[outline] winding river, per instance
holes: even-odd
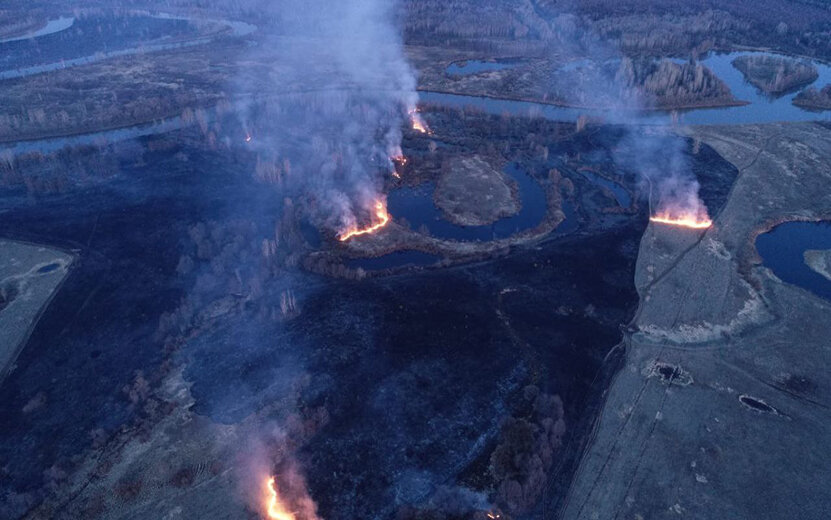
[[[748,55],[773,55],[773,53],[741,51],[726,53],[713,53],[700,62],[708,67],[729,86],[736,99],[747,101],[747,105],[731,107],[705,108],[686,110],[678,113],[680,123],[694,125],[712,125],[745,124],[778,122],[831,121],[831,111],[821,112],[807,110],[793,105],[792,101],[803,88],[779,97],[771,97],[764,94],[745,80],[743,75],[730,63],[737,57]],[[665,111],[640,111],[623,112],[613,109],[576,108],[531,102],[433,92],[420,92],[421,101],[456,107],[472,106],[491,114],[498,115],[505,113],[515,115],[541,117],[558,121],[574,121],[582,115],[630,124],[671,124],[674,116]],[[812,61],[820,76],[810,86],[821,87],[831,82],[831,66],[821,62]],[[563,67],[566,72],[576,65],[570,64]]]
[[[389,193],[389,209],[398,218],[406,219],[414,229],[425,226],[432,235],[444,239],[468,241],[475,240],[485,241],[507,237],[536,225],[545,214],[545,197],[538,183],[525,173],[510,165],[505,171],[519,184],[523,209],[516,215],[502,219],[490,226],[467,227],[455,225],[444,219],[432,201],[433,184],[427,184],[412,188],[401,188]],[[738,56],[767,54],[759,52],[733,52],[710,55],[701,62],[727,83],[736,98],[749,103],[744,106],[697,109],[681,112],[678,116],[679,123],[696,125],[743,124],[777,122],[831,121],[831,112],[820,113],[803,109],[791,103],[800,90],[777,97],[767,96],[748,83],[731,62]],[[567,107],[531,102],[431,92],[420,92],[421,101],[454,107],[472,106],[487,113],[540,117],[558,121],[574,121],[582,115],[631,124],[652,125],[665,125],[673,122],[673,115],[664,111],[631,112],[621,115],[620,111]],[[178,116],[153,123],[66,137],[19,142],[0,148],[7,155],[35,151],[47,153],[66,147],[118,142],[144,136],[169,132],[189,125]],[[83,56],[58,64],[50,63],[1,72],[0,78],[18,77],[72,65],[86,63],[120,55],[202,44],[216,36],[210,35],[189,40],[172,42],[161,39],[135,47]],[[351,264],[369,269],[387,268],[402,265],[428,265],[436,262],[437,257],[411,251],[403,251],[375,259],[354,260]],[[455,64],[454,74],[469,74],[513,66],[509,64],[469,61],[463,66]],[[618,186],[589,172],[582,172],[591,182],[610,188],[622,206],[629,206],[630,196]],[[246,23],[212,20],[208,22],[227,25],[235,35],[246,35],[257,28]],[[819,78],[811,86],[821,87],[831,82],[831,66],[815,61]],[[55,35],[68,22],[61,18],[49,27],[27,37]],[[566,233],[576,226],[573,208],[563,207],[567,217],[557,232]],[[187,23],[187,19],[170,15],[154,15],[156,19]]]
[[[60,18],[48,20],[46,24],[42,27],[19,36],[2,39],[0,39],[0,44],[8,43],[23,40],[27,40],[59,32],[69,28],[75,23],[75,17],[58,17]]]
[[[696,109],[683,112],[680,116],[680,123],[696,125],[741,124],[779,122],[831,121],[831,111],[821,112],[806,110],[791,103],[800,90],[775,98],[766,96],[744,80],[742,74],[730,63],[736,57],[751,54],[771,54],[754,52],[733,52],[724,54],[714,54],[702,61],[727,83],[737,99],[748,101],[748,105],[732,107]],[[540,103],[474,96],[421,91],[420,96],[421,102],[438,104],[453,107],[471,106],[494,115],[509,113],[513,115],[541,117],[557,121],[575,121],[579,116],[604,117],[610,120],[621,121],[621,114],[609,110],[566,107]],[[153,123],[68,137],[19,142],[0,147],[14,154],[30,151],[51,152],[66,146],[74,146],[102,142],[113,142],[175,130],[185,126],[179,117]],[[632,124],[672,124],[672,115],[662,111],[632,112],[623,119]],[[831,82],[831,66],[818,62],[814,62],[819,74],[818,79],[809,86],[821,87]],[[236,23],[225,21],[239,35],[249,34],[257,28],[243,22]],[[188,42],[170,43],[159,43],[154,49],[159,49],[204,43],[201,39]],[[109,56],[148,51],[152,46],[114,51]],[[52,64],[30,67],[42,71],[60,68],[61,64]],[[91,61],[109,57],[98,53]],[[5,72],[0,72],[0,80],[4,77]],[[86,60],[90,57],[82,57],[77,60]]]
[[[209,19],[195,19],[163,13],[130,12],[130,24],[122,25],[124,17],[94,17],[78,20],[68,17],[62,17],[48,22],[45,27],[22,36],[0,41],[0,80],[14,79],[101,61],[118,57],[203,45],[225,35],[237,37],[249,35],[256,30],[256,26],[240,21]],[[206,34],[201,34],[200,26],[214,25],[215,29]],[[95,35],[90,38],[76,38],[87,34]]]

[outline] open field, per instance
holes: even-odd
[[[74,257],[62,251],[25,243],[2,240],[0,244],[0,384],[13,369],[15,361],[44,308],[50,301],[66,276]]]
[[[641,242],[636,282],[642,301],[625,339],[626,365],[617,375],[606,400],[597,431],[563,511],[563,518],[613,517],[622,514],[648,517],[679,514],[705,515],[714,510],[735,517],[780,518],[798,510],[803,518],[822,518],[826,509],[822,475],[830,467],[823,446],[829,439],[827,405],[829,381],[821,367],[828,363],[825,343],[829,303],[801,289],[780,283],[757,259],[754,246],[755,235],[776,223],[793,219],[827,219],[831,202],[821,186],[831,180],[831,173],[826,166],[830,130],[817,125],[772,125],[768,126],[694,130],[693,135],[714,147],[739,168],[740,174],[713,228],[680,241],[653,223]],[[778,158],[792,155],[795,149],[805,150],[797,160],[784,163]],[[784,495],[764,491],[787,488],[795,491]],[[817,499],[806,503],[799,496],[813,496]]]

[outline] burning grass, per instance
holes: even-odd
[[[711,219],[705,214],[701,215],[681,213],[665,212],[662,212],[650,217],[650,221],[661,224],[694,229],[707,229],[711,227],[713,223]]]
[[[388,224],[391,218],[387,211],[385,202],[379,199],[375,204],[374,223],[366,227],[362,228],[354,227],[341,233],[337,238],[342,242],[346,241],[352,237],[357,236],[374,233]]]
[[[275,477],[269,477],[265,484],[266,490],[266,511],[269,519],[274,520],[296,520],[296,516],[292,513],[288,511],[277,490],[275,481]]]
[[[411,109],[409,112],[411,123],[412,129],[420,133],[427,134],[433,134],[426,123],[423,119],[419,114],[417,109]]]

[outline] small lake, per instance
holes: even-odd
[[[824,250],[831,249],[831,221],[822,222],[789,222],[777,226],[770,231],[759,236],[756,241],[756,247],[763,260],[763,264],[772,270],[775,275],[783,281],[804,288],[821,297],[831,300],[831,281],[811,269],[804,261],[803,253],[807,250]]]
[[[466,241],[487,241],[509,237],[517,232],[532,228],[541,222],[546,212],[546,196],[539,183],[513,163],[505,167],[505,172],[518,183],[522,208],[516,215],[500,219],[490,225],[478,226],[464,226],[455,224],[445,219],[433,201],[433,192],[436,186],[432,183],[424,183],[414,187],[404,187],[391,191],[388,196],[388,208],[394,218],[407,220],[413,230],[418,230],[421,226],[425,226],[432,236],[443,239]]]
[[[467,60],[465,61],[459,61],[451,63],[446,69],[446,73],[453,76],[463,76],[476,74],[486,72],[497,71],[512,68],[517,64],[494,61]]]
[[[461,241],[488,241],[506,238],[524,230],[532,228],[539,224],[546,215],[547,203],[545,193],[539,183],[514,163],[509,163],[504,170],[518,183],[522,207],[516,215],[500,219],[492,224],[483,226],[461,226],[446,220],[433,201],[433,193],[435,186],[432,182],[424,183],[414,187],[402,187],[389,192],[387,202],[390,213],[398,220],[405,219],[413,230],[417,231],[423,226],[436,238]],[[412,251],[400,251],[374,258],[363,258],[346,261],[347,266],[367,270],[389,269],[407,266],[430,266],[442,259],[436,255],[410,250]],[[563,199],[562,208],[566,218],[554,232],[560,235],[572,232],[578,228],[577,214],[572,204]]]

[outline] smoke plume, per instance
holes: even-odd
[[[238,98],[248,100],[239,112],[246,132],[238,139],[257,154],[257,178],[266,181],[288,201],[286,208],[296,208],[306,219],[335,233],[360,227],[375,217],[379,203],[383,203],[383,177],[395,170],[391,158],[401,155],[402,128],[417,105],[415,74],[404,58],[403,43],[397,25],[397,2],[385,0],[286,0],[278,2],[262,2],[261,38],[241,57],[249,63],[242,70],[257,71],[237,78],[233,86]],[[257,428],[238,463],[240,488],[250,508],[279,519],[284,516],[269,514],[269,505],[276,502],[296,520],[315,520],[319,518],[293,450],[304,442],[304,435],[287,423],[279,427]],[[294,295],[280,300],[283,317],[295,310]],[[269,254],[288,233],[276,233],[275,243],[268,242],[263,250]]]
[[[291,449],[293,443],[281,428],[271,424],[270,428],[262,428],[255,434],[251,434],[245,443],[246,449],[239,455],[240,459],[235,466],[238,473],[236,479],[240,486],[240,491],[250,509],[269,517],[280,519],[280,515],[269,515],[270,510],[286,511],[293,520],[320,520],[317,511],[317,505],[308,493],[306,482]]]
[[[382,0],[287,0],[265,8],[272,23],[264,30],[269,33],[261,47],[251,51],[251,59],[261,64],[261,74],[240,79],[239,88],[254,96],[244,116],[253,138],[251,142],[263,162],[277,171],[280,185],[290,196],[300,197],[307,211],[318,223],[337,230],[351,228],[370,217],[376,203],[382,199],[380,192],[383,175],[394,170],[390,158],[401,154],[402,125],[417,102],[414,73],[404,58],[402,41],[396,22],[397,2]]]
[[[637,175],[649,194],[651,213],[677,217],[683,216],[702,221],[707,219],[707,210],[699,196],[699,185],[692,172],[688,157],[684,151],[685,143],[675,135],[670,126],[659,125],[647,127],[640,117],[644,111],[653,108],[653,102],[639,88],[633,77],[632,60],[596,35],[578,29],[575,19],[568,16],[561,16],[554,20],[559,38],[558,45],[568,55],[585,56],[572,69],[567,78],[571,86],[566,92],[567,101],[574,106],[597,106],[606,108],[606,122],[627,127],[626,135],[615,151],[613,158],[618,166]]]

